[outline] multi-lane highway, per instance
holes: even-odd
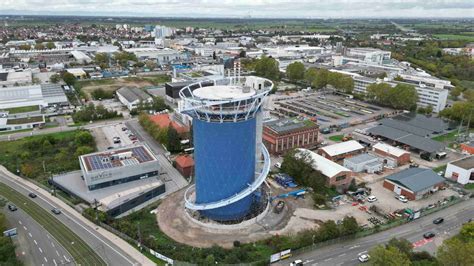
[[[17,256],[27,265],[56,265],[69,264],[72,257],[57,240],[26,213],[25,213],[21,207],[15,211],[10,211],[6,206],[4,211],[7,215],[6,217],[10,224],[10,228],[17,228],[17,235],[14,239],[17,249],[16,248]]]
[[[149,265],[153,263],[144,257],[139,261],[126,252],[114,242],[95,231],[100,229],[89,224],[70,212],[65,208],[60,208],[63,213],[53,216],[77,236],[76,241],[67,242],[81,250],[93,250],[93,252],[88,252],[84,254],[69,255],[65,252],[59,253],[64,255],[74,263],[73,257],[83,259],[82,265],[99,265],[105,262],[107,265]],[[52,208],[59,207],[58,203],[46,195],[38,191],[33,191],[27,186],[18,180],[15,180],[6,174],[0,171],[0,182],[11,188],[15,192],[12,194],[3,196],[10,200],[17,200],[16,205],[20,208],[28,208],[20,201],[24,201],[26,205],[30,206],[33,204],[27,200],[32,200],[39,207],[50,213]],[[37,233],[35,235],[37,241],[45,242],[44,236]],[[30,199],[26,196],[31,192],[34,192],[39,196],[34,199]],[[14,193],[22,194],[22,198],[9,199]],[[63,244],[64,248],[70,253],[76,252],[74,248],[71,250]],[[32,219],[29,217],[21,217],[22,223]],[[50,261],[44,265],[54,265],[54,261]],[[40,261],[35,261],[35,265],[41,265]],[[52,252],[56,253],[56,251],[48,251],[48,255]],[[4,190],[3,194],[8,194]],[[46,243],[52,247],[51,243]],[[50,237],[54,234],[49,233]],[[44,258],[40,259],[45,262]],[[22,213],[19,209],[18,213]],[[31,230],[28,226],[24,226]],[[47,261],[50,258],[46,257]],[[64,256],[63,259],[67,262]]]
[[[280,261],[277,265],[287,265],[294,260],[301,259],[305,265],[355,265],[359,263],[357,258],[361,254],[367,253],[370,249],[377,245],[386,243],[393,237],[404,238],[413,243],[415,247],[415,251],[420,251],[425,250],[433,254],[444,239],[452,236],[458,233],[463,223],[474,217],[474,200],[467,200],[455,205],[435,213],[398,227],[362,238],[343,242],[339,244],[330,245],[302,254],[293,257],[284,261]],[[423,234],[429,231],[433,232],[437,235],[431,240],[424,240]],[[446,220],[441,224],[437,225],[433,224],[433,220],[438,217],[442,217]]]

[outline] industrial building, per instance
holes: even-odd
[[[307,119],[295,119],[297,118],[289,119],[285,118],[265,123],[263,129],[263,142],[271,154],[283,154],[287,151],[296,148],[310,148],[315,147],[318,143],[318,136],[319,128],[317,124]]]
[[[433,117],[428,117],[418,114],[404,114],[388,119],[383,119],[379,121],[379,125],[368,129],[367,132],[372,136],[381,137],[392,142],[395,146],[400,145],[422,153],[427,153],[432,155],[445,149],[445,145],[442,143],[431,139],[431,137],[441,134],[451,129],[455,125],[451,125],[441,119]]]
[[[372,146],[373,150],[377,155],[381,156],[385,159],[385,163],[390,167],[395,167],[409,163],[411,159],[410,158],[410,152],[407,151],[381,142],[378,143]]]
[[[371,174],[372,173],[378,172],[383,170],[383,163],[381,159],[376,156],[373,155],[368,153],[362,153],[364,154],[356,155],[356,156],[344,159],[344,161],[343,166],[355,172],[362,172],[366,171],[366,172]]]
[[[318,154],[332,161],[339,161],[352,156],[362,153],[365,149],[365,147],[355,140],[350,140],[348,141],[322,147],[318,150]]]
[[[148,178],[153,176],[157,176],[159,172],[159,165],[157,160],[151,151],[145,145],[137,145],[139,146],[127,147],[84,155],[79,157],[80,166],[83,173],[84,180],[89,190],[94,190],[142,179]]]
[[[461,184],[464,185],[471,183],[474,183],[474,156],[471,156],[455,161],[448,163],[444,176],[448,179]]]
[[[56,187],[69,194],[78,197],[93,206],[98,206],[99,210],[106,212],[111,216],[115,217],[130,211],[140,209],[156,199],[166,191],[165,183],[161,180],[159,174],[160,166],[156,158],[148,147],[141,145],[134,145],[80,156],[79,160],[81,171],[76,171],[67,173],[53,177],[51,181]]]
[[[167,64],[181,59],[180,53],[178,51],[171,49],[143,48],[131,48],[129,49],[125,49],[125,51],[131,53],[135,54],[137,58],[141,61],[146,60],[153,60],[157,62],[159,64]]]
[[[474,154],[474,141],[471,141],[467,143],[462,143],[461,142],[460,147],[463,153],[469,154],[472,155]]]
[[[252,76],[244,77],[230,77],[212,81],[212,86],[201,86],[201,82],[184,87],[179,93],[184,103],[180,108],[180,112],[193,117],[193,134],[195,169],[195,185],[188,188],[185,194],[185,208],[194,211],[199,211],[201,215],[211,219],[221,221],[240,220],[252,212],[252,208],[256,205],[266,205],[267,201],[261,187],[270,169],[270,159],[268,151],[262,143],[262,105],[273,84],[270,80]]]
[[[432,170],[431,169],[415,168],[408,168],[397,173],[387,176],[384,181],[383,186],[385,188],[396,193],[396,194],[405,196],[408,200],[416,200],[420,199],[429,194],[436,192],[439,188],[444,186],[444,179]]]
[[[28,85],[32,84],[32,71],[30,70],[23,70],[21,71],[12,71],[0,72],[0,87],[22,86]]]
[[[45,125],[45,118],[40,109],[50,106],[65,106],[69,104],[66,96],[61,86],[54,84],[44,84],[42,85],[35,85],[15,87],[0,88],[0,131],[10,131],[37,128]]]
[[[296,156],[301,156],[304,154],[309,155],[312,161],[312,167],[316,170],[322,173],[326,178],[326,186],[330,187],[333,186],[339,191],[344,191],[348,188],[351,183],[353,179],[353,174],[351,170],[332,161],[316,153],[309,150],[303,149],[298,149]]]
[[[120,102],[126,106],[129,111],[133,110],[137,108],[140,103],[149,103],[153,102],[153,100],[152,96],[148,94],[144,91],[138,88],[132,87],[122,87],[116,91],[117,98],[118,98]]]

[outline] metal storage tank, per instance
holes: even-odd
[[[248,214],[258,190],[267,176],[270,166],[270,161],[268,153],[261,140],[262,122],[262,104],[273,85],[269,80],[256,77],[231,77],[218,80],[213,80],[213,86],[202,87],[199,83],[190,85],[180,90],[180,96],[183,100],[180,111],[191,116],[193,120],[193,128],[195,171],[195,185],[190,187],[185,195],[186,207],[192,210],[197,210],[203,215],[211,219],[221,221],[238,220]]]

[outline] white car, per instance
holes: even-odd
[[[303,264],[302,260],[296,260],[292,262],[291,261],[290,266],[298,266],[303,265]]]
[[[363,254],[359,256],[358,259],[359,261],[363,263],[369,261],[370,257],[368,254]]]
[[[405,203],[409,202],[408,201],[408,200],[405,196],[401,195],[397,195],[396,198],[397,199],[402,202]]]
[[[274,166],[279,169],[281,168],[281,163],[275,163]]]
[[[370,203],[377,201],[377,200],[376,196],[369,196],[368,198],[367,196],[367,201]]]

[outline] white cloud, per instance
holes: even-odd
[[[238,17],[251,15],[253,17],[287,17],[297,18],[320,17],[345,18],[352,17],[450,17],[454,18],[465,17],[474,17],[474,1],[470,0],[332,0],[244,0],[237,1],[226,0],[3,0],[0,6],[0,13],[51,14],[64,14],[79,15],[83,14],[94,15],[122,15],[165,16],[198,17]]]

